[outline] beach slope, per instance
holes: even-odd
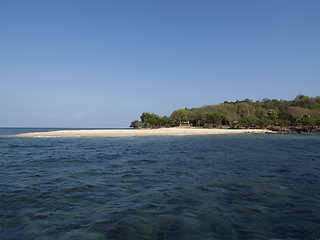
[[[182,135],[201,135],[224,134],[257,134],[270,133],[273,131],[262,129],[215,129],[193,128],[186,128],[177,127],[173,128],[169,128],[149,129],[123,129],[89,130],[63,130],[59,131],[39,132],[26,133],[17,135],[19,137],[97,137],[120,136],[159,136]]]

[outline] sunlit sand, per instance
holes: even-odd
[[[178,127],[174,128],[170,128],[150,129],[135,129],[99,130],[66,130],[46,132],[37,132],[27,133],[16,135],[22,137],[96,137],[119,136],[159,136],[182,135],[202,135],[225,134],[255,134],[272,133],[272,131],[263,129],[215,129],[193,128],[183,128]]]

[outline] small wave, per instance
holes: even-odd
[[[320,233],[320,222],[318,216],[320,163],[311,159],[319,159],[318,139],[310,151],[298,151],[289,145],[293,140],[277,136],[193,136],[188,137],[166,136],[161,137],[119,136],[105,138],[99,137],[61,136],[56,136],[38,136],[9,139],[0,138],[0,156],[2,175],[0,206],[2,210],[2,229],[0,239],[23,239],[26,235],[30,238],[142,239],[261,239],[270,237],[285,238],[288,231],[294,239],[315,239]],[[314,143],[306,140],[298,143],[309,146]]]
[[[37,136],[32,136],[29,138],[46,138],[44,139],[53,138],[78,138],[82,137],[80,135],[72,136],[67,136],[59,135],[49,136],[35,135]]]

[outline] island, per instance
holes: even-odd
[[[304,95],[298,95],[295,99],[290,101],[271,99],[266,98],[261,101],[254,101],[247,99],[241,101],[231,102],[226,101],[223,103],[215,105],[207,105],[197,108],[186,108],[173,111],[170,116],[160,116],[154,113],[147,112],[143,112],[139,120],[133,121],[130,126],[132,129],[77,130],[68,130],[45,132],[38,132],[19,134],[18,137],[75,137],[120,136],[152,136],[175,135],[198,135],[221,134],[276,133],[320,133],[320,97],[308,97]]]
[[[320,133],[320,97],[310,97],[300,94],[295,99],[290,101],[264,98],[262,101],[254,101],[247,99],[241,101],[231,102],[225,101],[224,103],[213,105],[206,105],[196,108],[186,108],[173,111],[170,116],[160,116],[154,113],[147,112],[143,112],[139,120],[133,121],[130,126],[134,128],[150,128],[173,127],[181,126],[188,127],[200,127],[208,129],[214,128],[235,129],[266,129],[282,133]]]

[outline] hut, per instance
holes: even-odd
[[[189,121],[181,121],[180,123],[180,127],[190,127],[191,125]]]

